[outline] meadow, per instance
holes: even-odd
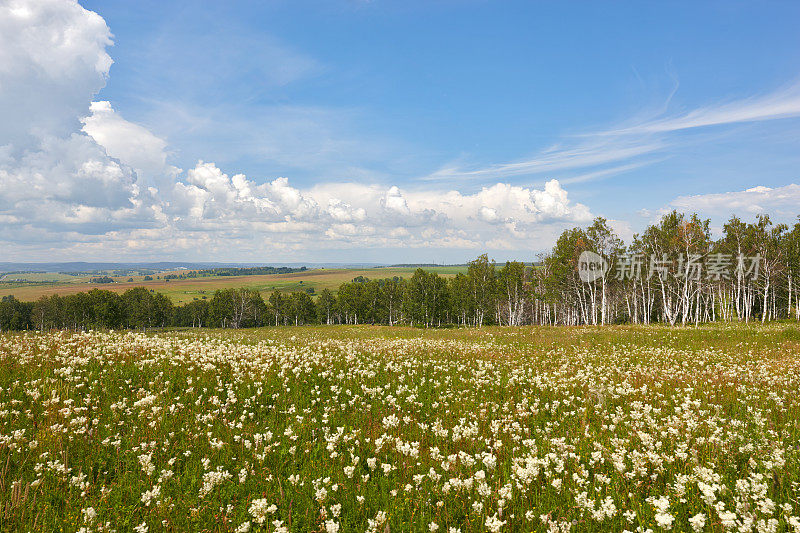
[[[3,531],[102,531],[337,532],[632,531],[800,531],[800,331],[794,325],[776,323],[765,325],[706,325],[691,329],[659,326],[539,327],[422,330],[403,327],[349,326],[143,332],[23,333],[0,335],[0,526]]]

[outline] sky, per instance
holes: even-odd
[[[602,215],[625,240],[673,209],[710,218],[716,232],[733,213],[749,221],[762,212],[781,222],[794,223],[800,209],[800,2],[557,2],[446,0],[392,2],[381,0],[174,2],[93,0],[0,0],[0,133],[0,261],[169,261],[457,263],[486,252],[496,260],[533,260],[567,228],[588,225]]]

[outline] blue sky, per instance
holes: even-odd
[[[771,92],[796,81],[800,72],[800,4],[750,2],[668,3],[408,2],[169,2],[104,2],[83,2],[105,18],[115,36],[111,77],[98,97],[109,100],[128,120],[138,120],[175,142],[175,160],[185,167],[202,158],[265,178],[285,174],[302,185],[321,179],[382,179],[410,183],[455,160],[476,168],[523,159],[573,136],[604,129],[619,122],[666,108],[674,113]],[[715,192],[755,185],[781,185],[798,177],[798,122],[791,120],[762,127],[708,128],[699,139],[694,133],[674,136],[687,143],[657,154],[669,159],[599,185],[585,185],[587,198],[601,195],[607,209],[623,209],[604,189],[670,180],[674,183],[658,189],[669,195]],[[347,145],[326,157],[303,157],[300,137],[297,157],[260,156],[270,148],[247,145],[250,132],[281,127],[282,110],[298,121],[318,122],[328,142]],[[181,132],[159,110],[174,107],[185,110],[196,131]],[[209,108],[248,128],[230,133],[225,124],[200,124]],[[514,178],[520,184],[580,173],[551,172]],[[638,197],[649,207],[660,207],[648,192]],[[354,176],[348,167],[366,171],[364,176]]]
[[[793,184],[800,182],[800,4],[792,2],[518,2],[448,1],[421,2],[347,1],[305,2],[139,2],[80,1],[104,20],[114,45],[102,47],[114,62],[86,104],[107,101],[114,119],[144,130],[166,160],[164,169],[139,170],[106,123],[82,129],[113,158],[134,169],[137,190],[152,186],[169,221],[132,220],[125,231],[165,228],[196,244],[167,248],[175,258],[216,260],[225,240],[246,239],[245,222],[263,218],[235,220],[214,195],[212,182],[196,173],[201,160],[225,177],[228,190],[237,190],[230,176],[244,174],[251,189],[284,177],[293,193],[324,210],[341,200],[351,214],[323,221],[281,209],[268,223],[302,222],[313,235],[328,232],[330,239],[302,247],[299,233],[262,259],[370,260],[377,257],[464,260],[487,248],[503,259],[546,248],[560,230],[599,215],[612,219],[626,237],[674,206],[699,210],[717,224],[733,212],[750,219],[761,210],[788,221],[800,213]],[[126,257],[144,258],[128,241],[146,238],[112,227],[114,238],[79,238],[61,250],[64,256],[83,254],[94,257],[124,249]],[[390,212],[417,216],[407,239],[380,240],[400,223],[363,207],[365,215],[354,214],[367,191]],[[459,208],[484,210],[461,214],[425,201],[457,190]],[[241,243],[239,260],[261,260],[253,240]],[[287,232],[268,225],[250,229],[269,241]],[[247,191],[246,206],[284,193]],[[175,185],[186,198],[205,194],[201,208],[170,195]],[[188,226],[176,205],[195,206],[196,223]],[[36,244],[17,243],[22,257],[38,256]],[[391,211],[394,187],[405,204]],[[195,238],[200,234],[207,256],[199,257]],[[95,220],[94,235],[104,235],[102,219]],[[445,237],[431,233],[444,224],[450,229]],[[512,214],[537,211],[533,219]]]

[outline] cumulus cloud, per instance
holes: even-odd
[[[200,162],[188,172],[188,183],[176,182],[171,211],[184,229],[242,227],[286,234],[295,234],[295,238],[313,242],[322,235],[329,239],[364,245],[425,246],[437,240],[459,235],[459,246],[478,248],[497,238],[499,233],[528,247],[536,237],[539,226],[549,224],[577,224],[589,221],[592,214],[584,204],[570,202],[567,192],[554,179],[541,190],[499,183],[472,194],[464,194],[458,191],[415,190],[405,191],[396,186],[383,187],[354,184],[326,184],[303,190],[293,187],[285,177],[259,185],[241,174],[230,177],[212,163]]]
[[[328,199],[328,205],[327,212],[333,220],[340,222],[363,221],[366,217],[366,211],[362,208],[355,208],[339,199],[335,198]]]
[[[0,143],[30,144],[45,135],[66,136],[77,130],[79,118],[85,114],[92,96],[104,86],[112,61],[105,48],[111,44],[112,35],[104,20],[97,14],[83,9],[76,1],[54,0],[6,0],[0,6],[0,117]]]
[[[116,112],[108,101],[91,102],[89,115],[81,119],[83,126],[82,131],[86,133],[98,144],[103,147],[108,155],[135,169],[142,175],[151,177],[163,174],[168,167],[167,162],[166,141],[156,136],[144,127],[125,120]]]
[[[88,234],[103,234],[118,228],[149,227],[157,219],[152,205],[147,205],[138,185],[135,170],[111,157],[104,148],[79,131],[80,117],[86,114],[93,95],[103,86],[112,60],[105,50],[111,43],[111,33],[102,18],[82,8],[75,1],[47,0],[32,2],[12,0],[0,5],[0,112],[4,118],[0,125],[0,207],[7,223],[18,239],[42,238],[41,232],[61,232],[76,231]]]

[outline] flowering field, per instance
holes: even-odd
[[[664,328],[519,328],[435,331],[375,327],[297,328],[209,332],[41,334],[0,335],[0,520],[3,531],[351,531],[368,532],[405,531],[800,531],[800,331],[787,325],[672,330]]]

